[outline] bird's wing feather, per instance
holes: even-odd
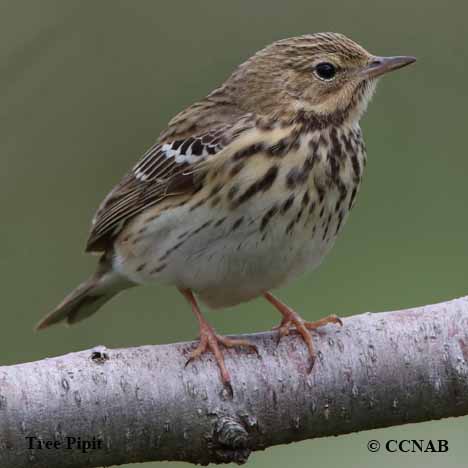
[[[220,153],[222,149],[231,143],[248,126],[231,124],[221,126],[198,135],[186,136],[168,143],[158,142],[148,150],[134,167],[107,196],[100,205],[93,219],[90,233],[86,248],[87,252],[97,252],[106,250],[111,242],[129,220],[147,208],[156,204],[165,198],[171,195],[190,192],[196,190],[198,181],[202,179],[201,174],[205,169],[201,163]]]

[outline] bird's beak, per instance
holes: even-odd
[[[417,58],[410,56],[395,56],[393,57],[373,57],[367,66],[362,69],[360,73],[361,77],[365,79],[370,79],[378,77],[386,73],[399,69],[408,65],[415,62]]]

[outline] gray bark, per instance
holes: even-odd
[[[232,376],[233,395],[221,385],[216,364],[210,354],[184,368],[185,362],[194,342],[124,349],[108,349],[101,347],[36,362],[0,367],[0,467],[89,467],[155,460],[181,460],[200,464],[246,461],[250,452],[285,443],[382,427],[468,414],[468,297],[444,303],[401,311],[359,315],[345,319],[343,327],[328,325],[313,334],[318,356],[313,372],[307,374],[308,356],[303,342],[293,333],[276,346],[276,333],[261,333],[248,336],[259,348],[260,356],[237,350],[226,350],[226,362]],[[82,452],[76,441],[69,450],[67,436],[86,441],[102,440],[101,447]],[[57,448],[39,449],[34,438],[34,449],[30,449],[27,436],[57,444]]]

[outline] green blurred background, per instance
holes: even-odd
[[[33,335],[33,324],[94,268],[95,258],[82,254],[91,216],[104,195],[154,140],[171,116],[218,85],[237,64],[273,40],[315,31],[340,31],[352,37],[372,52],[383,55],[416,54],[419,63],[383,79],[363,124],[370,159],[359,200],[337,245],[323,266],[278,293],[310,320],[333,312],[344,316],[366,311],[381,311],[439,301],[467,294],[468,217],[466,212],[468,159],[466,147],[468,48],[466,21],[468,6],[462,2],[393,0],[389,2],[361,1],[235,1],[124,1],[0,0],[0,164],[2,324],[0,331],[0,364],[11,364],[65,353],[101,344],[114,348],[191,339],[197,334],[196,323],[182,297],[167,287],[138,288],[121,295],[92,318],[73,328],[59,327]],[[249,467],[308,467],[312,466],[413,467],[465,466],[468,453],[465,438],[467,417],[281,446],[251,456]],[[208,318],[223,334],[266,330],[278,322],[278,314],[261,300],[225,312],[208,313]],[[366,449],[368,439],[448,439],[450,450],[447,454],[369,454]]]

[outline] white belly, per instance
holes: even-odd
[[[262,220],[266,212],[271,208],[271,204],[249,206],[249,209],[239,209],[225,217],[226,213],[208,206],[197,208],[196,213],[190,213],[186,206],[166,211],[151,224],[133,247],[116,244],[115,268],[126,277],[138,283],[157,282],[190,289],[197,293],[203,302],[214,308],[231,306],[257,297],[266,291],[278,287],[305,270],[317,267],[334,243],[337,225],[334,218],[326,229],[327,221],[334,199],[330,198],[322,210],[318,205],[310,216],[307,207],[292,228],[288,230],[290,223],[297,218],[300,208],[299,203],[284,214],[277,212],[265,228],[261,229]]]

